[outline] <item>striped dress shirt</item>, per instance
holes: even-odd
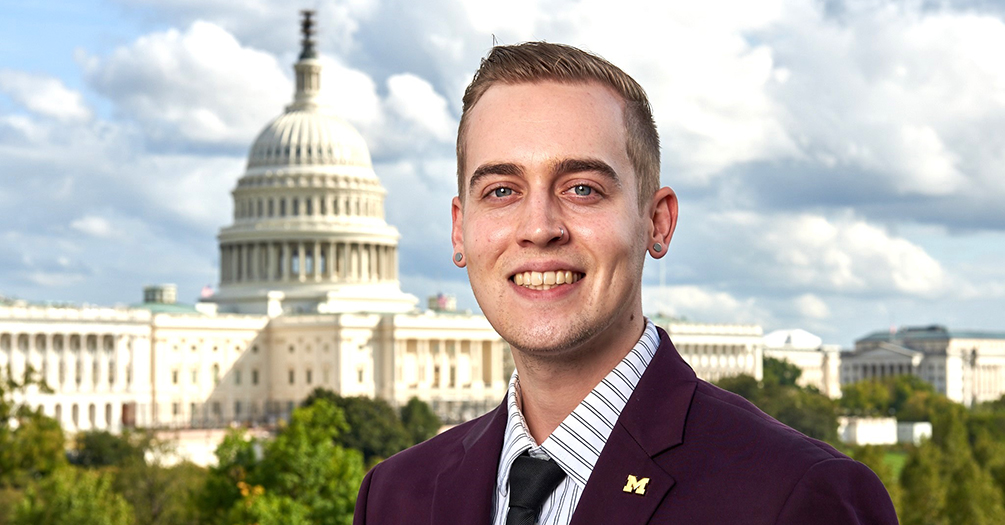
[[[624,407],[659,346],[659,336],[653,323],[647,319],[644,332],[640,340],[626,356],[584,399],[540,446],[536,446],[519,406],[520,394],[519,378],[516,372],[512,375],[507,395],[508,419],[498,468],[493,521],[493,525],[505,525],[509,499],[509,473],[515,458],[527,450],[531,456],[543,459],[551,458],[560,465],[567,475],[544,504],[538,521],[539,525],[568,525],[592,471]]]

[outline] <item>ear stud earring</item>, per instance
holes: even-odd
[[[459,253],[455,253],[454,258],[455,261],[459,263],[460,262],[462,261],[463,257],[462,253],[458,252]]]
[[[659,243],[654,243],[653,248],[653,250],[657,253],[658,253],[662,252],[663,248],[661,244]]]

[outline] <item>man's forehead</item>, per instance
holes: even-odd
[[[531,144],[548,131],[554,132],[555,148],[592,138],[603,138],[603,146],[625,143],[624,100],[611,89],[598,82],[570,82],[542,81],[529,83],[498,83],[489,88],[470,111],[463,135],[465,155],[464,178],[469,179],[478,165],[487,160],[502,161],[507,159],[479,159],[479,154],[492,154],[506,150],[507,146]],[[581,152],[580,157],[602,146]]]

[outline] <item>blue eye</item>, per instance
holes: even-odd
[[[505,187],[500,187],[493,190],[493,196],[498,198],[507,197],[512,195],[512,189]]]
[[[587,196],[591,195],[593,191],[592,187],[585,185],[581,184],[577,185],[573,188],[574,193],[578,196]]]

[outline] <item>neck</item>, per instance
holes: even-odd
[[[514,347],[513,354],[520,381],[520,408],[532,437],[539,446],[582,401],[620,362],[637,343],[645,328],[645,319],[639,314],[633,317],[626,326],[610,327],[604,332],[612,337],[599,336],[571,352],[565,353],[559,358],[544,359]]]

